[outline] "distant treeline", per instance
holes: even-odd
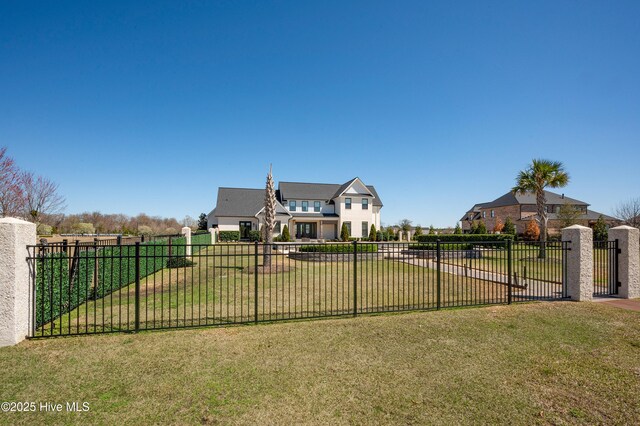
[[[149,216],[143,213],[133,217],[123,214],[106,214],[98,212],[87,212],[67,215],[63,214],[44,216],[39,229],[39,234],[84,233],[109,233],[130,235],[149,234],[174,234],[179,232],[183,225],[174,218],[164,218],[157,216]],[[190,222],[187,226],[192,226]]]

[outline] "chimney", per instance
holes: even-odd
[[[561,198],[564,199],[565,197],[564,193],[562,193]]]

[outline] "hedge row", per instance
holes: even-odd
[[[238,231],[220,231],[218,235],[218,238],[220,242],[230,242],[239,241],[240,239],[240,232]]]
[[[83,251],[79,253],[77,272],[71,285],[69,285],[69,270],[71,262],[66,253],[57,253],[48,255],[37,261],[36,290],[36,326],[40,326],[71,311],[88,300],[98,299],[135,282],[135,245],[105,246],[96,252],[92,250]],[[172,238],[170,260],[168,242],[164,240],[140,244],[140,277],[144,278],[166,267],[176,267],[182,261],[171,261],[176,258],[185,259],[186,253],[185,237]],[[197,244],[210,244],[211,238],[210,233],[192,234],[193,255],[201,249]],[[96,256],[98,261],[98,279],[97,288],[93,288],[94,272]]]
[[[86,257],[83,252],[77,262],[76,273],[71,284],[69,274],[70,260],[66,253],[57,253],[46,256],[40,260],[36,261],[36,326],[39,327],[72,310],[83,303],[87,298],[91,297],[93,273],[95,264],[93,257]]]
[[[330,244],[328,245],[310,245],[300,246],[299,249],[300,252],[311,252],[334,253],[353,253],[353,244]],[[357,252],[374,253],[378,251],[378,244],[357,244]]]
[[[421,235],[417,237],[417,241],[423,243],[435,242],[439,240],[442,242],[503,242],[509,240],[513,240],[515,236],[508,234],[446,234],[440,235],[428,234],[426,235]]]
[[[457,244],[449,243],[440,243],[440,250],[469,250],[473,248],[473,244],[467,243],[455,243]],[[421,244],[413,244],[409,246],[410,250],[437,250],[437,243],[423,243]]]

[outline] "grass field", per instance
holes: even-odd
[[[640,416],[640,314],[595,303],[530,303],[526,304],[469,309],[237,327],[118,334],[26,341],[15,347],[0,348],[0,401],[88,401],[91,411],[84,413],[0,413],[1,424],[404,424],[639,424]]]

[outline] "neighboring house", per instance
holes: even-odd
[[[372,224],[379,230],[380,224],[380,211],[383,205],[374,187],[364,183],[357,177],[343,184],[331,184],[288,182],[280,182],[276,194],[277,202],[275,235],[279,235],[284,225],[288,225],[292,239],[338,239],[343,222],[347,226],[352,237],[367,238]],[[264,221],[263,212],[265,189],[227,188],[219,188],[216,207],[208,214],[208,228],[215,227],[222,231],[229,230],[240,231],[242,240],[248,239],[250,230],[260,230]]]
[[[468,233],[473,222],[483,220],[488,231],[492,232],[497,222],[504,223],[509,216],[516,227],[517,234],[524,233],[528,220],[537,219],[536,195],[532,193],[516,194],[509,192],[490,202],[476,204],[469,210],[461,220],[463,232]],[[573,222],[577,224],[592,227],[598,219],[601,214],[609,226],[619,225],[619,220],[610,216],[605,215],[588,209],[589,203],[567,197],[563,194],[558,194],[545,190],[546,202],[546,207],[548,214],[548,234],[558,234],[563,226],[563,219],[560,213],[563,205],[571,206],[578,211]]]

